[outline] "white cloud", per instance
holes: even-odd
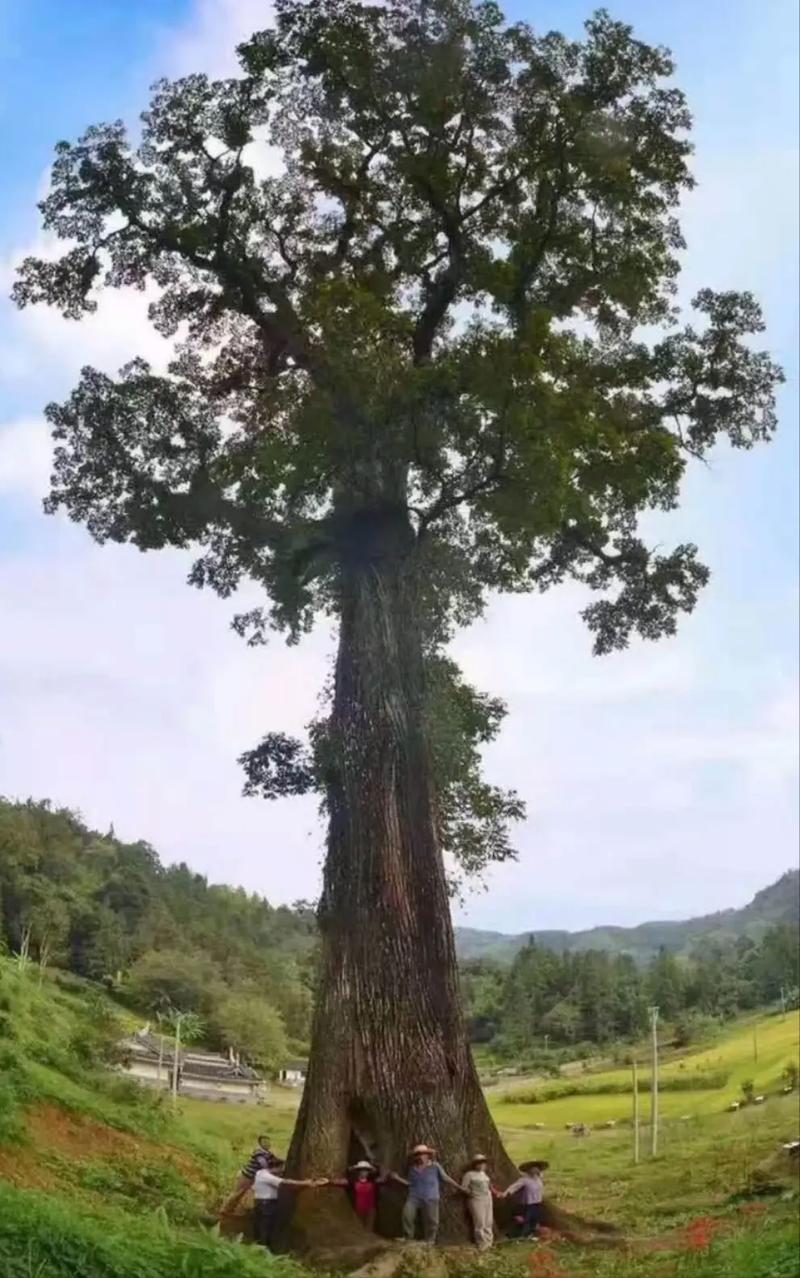
[[[62,396],[84,362],[112,371],[136,353],[162,366],[171,348],[147,324],[145,296],[125,291],[105,296],[97,314],[77,326],[41,308],[19,314],[0,351],[0,370],[28,399],[0,428],[0,494],[29,516],[32,543],[0,555],[0,791],[47,796],[78,808],[101,829],[112,822],[123,837],[146,837],[169,859],[186,858],[196,869],[283,900],[316,893],[321,838],[314,802],[242,800],[236,756],[272,727],[298,732],[314,712],[332,644],[322,629],[294,650],[277,638],[267,649],[248,650],[227,626],[236,605],[187,588],[185,555],[93,546],[84,531],[38,514],[49,468],[50,446],[38,412],[46,399]],[[495,601],[486,619],[454,645],[470,679],[509,700],[510,720],[486,759],[493,778],[517,787],[530,803],[530,820],[521,835],[522,861],[490,875],[491,893],[470,904],[471,921],[510,930],[686,914],[743,900],[793,859],[796,834],[796,696],[784,667],[755,625],[737,650],[725,640],[736,624],[723,607],[726,565],[722,563],[695,617],[686,620],[677,639],[602,660],[590,656],[590,639],[578,615],[586,596],[572,587],[549,596]],[[762,157],[698,156],[701,189],[686,207],[690,245],[687,292],[703,281],[719,287],[772,281],[792,237],[786,180],[766,153]],[[269,22],[272,8],[255,0],[198,0],[190,25],[167,35],[152,59],[154,74],[237,74],[234,45]],[[671,521],[674,541],[720,518],[729,471],[723,464],[694,484],[690,510]],[[51,250],[32,225],[29,251]]]
[[[248,650],[227,626],[232,605],[186,587],[187,558],[178,552],[144,556],[127,547],[94,547],[83,533],[55,520],[47,549],[0,559],[0,699],[5,707],[0,734],[0,772],[4,794],[47,795],[57,802],[77,807],[100,829],[113,822],[122,838],[148,837],[168,859],[185,858],[213,879],[240,882],[280,899],[315,893],[320,838],[313,801],[273,804],[240,798],[242,775],[235,760],[271,726],[299,732],[316,710],[316,693],[327,668],[329,641],[323,631],[311,636],[302,651],[286,648],[278,638],[268,649]]]
[[[267,28],[272,24],[274,12],[272,4],[259,0],[198,0],[192,21],[189,26],[172,34],[159,58],[161,74],[166,66],[168,74],[178,76],[201,70],[216,78],[235,76],[240,73],[235,47],[254,33]]]
[[[22,418],[0,426],[0,494],[40,499],[46,494],[48,488],[53,449],[48,429],[44,420],[37,418]]]

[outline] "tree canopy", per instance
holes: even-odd
[[[59,142],[49,193],[41,204],[44,227],[67,245],[60,256],[24,261],[13,293],[20,306],[46,301],[74,319],[94,309],[104,288],[154,289],[149,315],[158,331],[176,341],[176,356],[164,374],[135,357],[114,378],[88,367],[70,397],[46,410],[58,444],[49,510],[65,509],[99,540],[196,549],[190,581],[229,596],[244,578],[262,585],[269,603],[236,617],[236,629],[257,643],[275,626],[296,639],[321,612],[337,615],[343,568],[366,553],[364,533],[398,510],[407,518],[427,658],[439,663],[429,681],[436,720],[453,726],[433,744],[443,839],[470,869],[511,852],[504,824],[523,812],[518,798],[479,782],[479,746],[496,731],[500,709],[467,687],[441,650],[455,627],[479,615],[491,590],[542,591],[572,576],[599,593],[584,612],[598,654],[673,632],[709,575],[692,544],[651,550],[638,529],[643,513],[675,508],[686,467],[724,438],[739,449],[769,438],[776,424],[772,396],[781,372],[747,340],[764,326],[750,293],[699,291],[696,322],[680,324],[674,297],[683,242],[675,213],[691,185],[689,115],[668,51],[646,45],[602,10],[589,19],[582,42],[505,21],[494,2],[400,0],[382,7],[342,0],[277,0],[275,25],[240,46],[240,75],[219,81],[198,74],[157,85],[136,142],[120,122],[90,128],[77,143]],[[251,790],[295,792],[324,784],[324,761],[276,733],[245,758]]]
[[[705,458],[720,438],[745,449],[773,434],[777,366],[748,342],[764,323],[750,293],[699,291],[691,324],[674,307],[682,239],[675,212],[691,184],[688,110],[669,57],[600,10],[580,41],[506,22],[496,3],[468,0],[277,0],[274,26],[239,46],[241,75],[215,82],[200,74],[157,85],[136,142],[119,122],[90,128],[76,144],[59,143],[42,221],[65,251],[22,263],[14,294],[20,306],[43,301],[78,319],[107,287],[149,288],[151,321],[176,347],[165,373],[134,357],[115,378],[87,367],[69,398],[46,409],[58,445],[48,510],[64,509],[101,541],[192,548],[191,582],[229,597],[245,578],[262,588],[265,602],[233,623],[253,643],[276,627],[296,641],[320,614],[336,619],[339,641],[328,712],[312,725],[307,747],[274,732],[244,757],[248,789],[269,794],[321,789],[330,819],[319,917],[321,944],[308,1078],[288,1160],[302,1179],[344,1163],[354,1146],[392,1166],[422,1133],[453,1164],[482,1147],[503,1180],[514,1173],[480,1088],[462,1017],[442,849],[451,848],[467,872],[511,854],[507,823],[522,814],[520,799],[482,781],[479,751],[496,732],[505,707],[468,686],[446,651],[455,629],[480,615],[492,591],[542,591],[573,577],[599,594],[583,611],[598,654],[672,633],[709,576],[693,544],[649,549],[641,518],[676,507],[688,462]],[[302,1247],[330,1241],[332,1222],[301,1210],[291,1224]],[[600,963],[589,968],[580,1019],[602,1032]],[[463,1212],[444,1203],[443,1236],[463,1236]]]

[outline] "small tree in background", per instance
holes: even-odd
[[[175,1035],[178,1025],[180,1025],[181,1042],[190,1043],[199,1041],[205,1035],[206,1025],[202,1018],[192,1011],[186,1011],[165,1004],[156,1015],[160,1027]]]
[[[152,323],[179,346],[166,376],[134,358],[116,380],[88,367],[69,399],[46,410],[58,444],[49,510],[65,509],[100,541],[198,548],[190,581],[228,596],[248,577],[272,602],[236,619],[236,629],[258,643],[273,626],[298,639],[321,613],[334,619],[340,640],[328,715],[306,746],[273,732],[246,759],[249,789],[271,796],[322,789],[330,825],[320,916],[322,955],[309,1076],[290,1154],[292,1173],[305,1176],[345,1165],[354,1132],[387,1164],[396,1166],[413,1140],[430,1140],[453,1167],[482,1147],[502,1178],[511,1171],[479,1087],[460,1012],[443,848],[474,870],[511,854],[505,823],[520,814],[519,800],[481,781],[476,752],[496,731],[503,708],[466,685],[444,650],[455,629],[480,615],[490,591],[543,591],[571,577],[600,593],[584,613],[599,654],[672,633],[709,576],[692,544],[651,551],[638,530],[642,512],[675,508],[688,462],[705,458],[720,437],[743,449],[773,434],[776,366],[746,341],[763,327],[758,305],[748,293],[700,291],[694,303],[699,321],[678,327],[673,300],[682,240],[674,210],[691,183],[688,111],[666,50],[648,47],[602,12],[589,21],[582,43],[506,23],[493,2],[400,0],[378,8],[346,0],[277,0],[277,24],[240,47],[241,77],[213,82],[201,75],[158,85],[135,148],[120,123],[91,128],[77,144],[60,143],[43,212],[45,228],[68,243],[60,257],[24,261],[14,295],[21,305],[44,301],[77,320],[105,287],[153,286]],[[276,147],[281,170],[265,177],[254,138]],[[323,1210],[299,1225],[330,1232]],[[445,1229],[462,1232],[461,1211],[451,1208]]]
[[[199,952],[188,950],[153,950],[145,952],[131,967],[127,989],[128,997],[143,1009],[153,1011],[173,1006],[188,1012],[204,1013],[208,1011],[219,976],[216,966]]]
[[[288,1053],[285,1027],[279,1013],[256,994],[241,993],[224,998],[215,1010],[213,1016],[213,1026],[223,1045],[239,1053],[249,1065],[257,1065],[271,1073],[276,1072],[286,1060]]]

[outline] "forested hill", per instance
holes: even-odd
[[[788,871],[774,883],[758,892],[748,905],[682,921],[647,922],[635,927],[602,926],[578,932],[536,930],[517,935],[463,928],[456,928],[456,942],[460,959],[489,958],[499,962],[510,962],[533,934],[539,948],[575,953],[596,950],[629,955],[638,961],[646,962],[664,948],[673,954],[689,954],[699,943],[734,940],[739,938],[760,939],[769,927],[780,923],[797,924],[800,919],[800,873],[794,869]]]
[[[240,888],[212,885],[185,865],[163,866],[152,846],[90,831],[76,814],[41,803],[0,802],[0,947],[42,966],[63,968],[88,981],[102,982],[145,1020],[176,1009],[194,1014],[195,1032],[212,1046],[231,1047],[267,1070],[278,1069],[288,1055],[306,1053],[315,981],[317,924],[310,905],[277,906]],[[635,929],[597,928],[581,934],[541,933],[535,939],[489,936],[478,957],[461,952],[462,996],[472,1039],[515,1058],[545,1035],[551,1044],[604,1043],[644,1032],[649,1002],[657,1002],[666,1017],[721,1016],[772,1004],[781,996],[797,1000],[797,872],[760,893],[748,907],[685,923],[647,924]],[[678,963],[668,950],[696,948],[695,960]],[[269,881],[271,853],[264,850],[264,880]],[[498,941],[510,964],[497,963]]]
[[[270,1067],[280,1063],[289,1051],[302,1051],[308,1039],[312,998],[316,925],[313,909],[305,904],[275,907],[242,889],[210,884],[183,864],[163,867],[156,852],[146,842],[124,843],[111,831],[103,835],[89,829],[72,811],[52,809],[47,802],[11,803],[0,799],[0,948],[108,985],[148,1018],[169,1006],[194,1013],[205,1037],[220,1046],[235,1045],[249,1058]],[[265,850],[264,878],[269,879],[269,853]]]

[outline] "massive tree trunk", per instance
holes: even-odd
[[[394,513],[362,521],[356,547],[343,562],[339,646],[331,727],[330,825],[320,913],[322,960],[308,1078],[290,1152],[289,1175],[338,1175],[352,1158],[366,1154],[385,1167],[405,1173],[407,1151],[419,1141],[434,1145],[446,1170],[459,1177],[469,1155],[480,1148],[503,1179],[513,1172],[479,1086],[461,1014],[454,942],[424,727],[424,670],[414,586],[413,532],[405,515]],[[330,1191],[303,1193],[291,1230],[295,1246],[345,1237],[350,1223],[343,1194]],[[442,1238],[465,1239],[466,1229],[462,1202],[452,1194],[442,1202]],[[384,1192],[377,1229],[390,1237],[398,1233],[402,1192],[397,1189]]]

